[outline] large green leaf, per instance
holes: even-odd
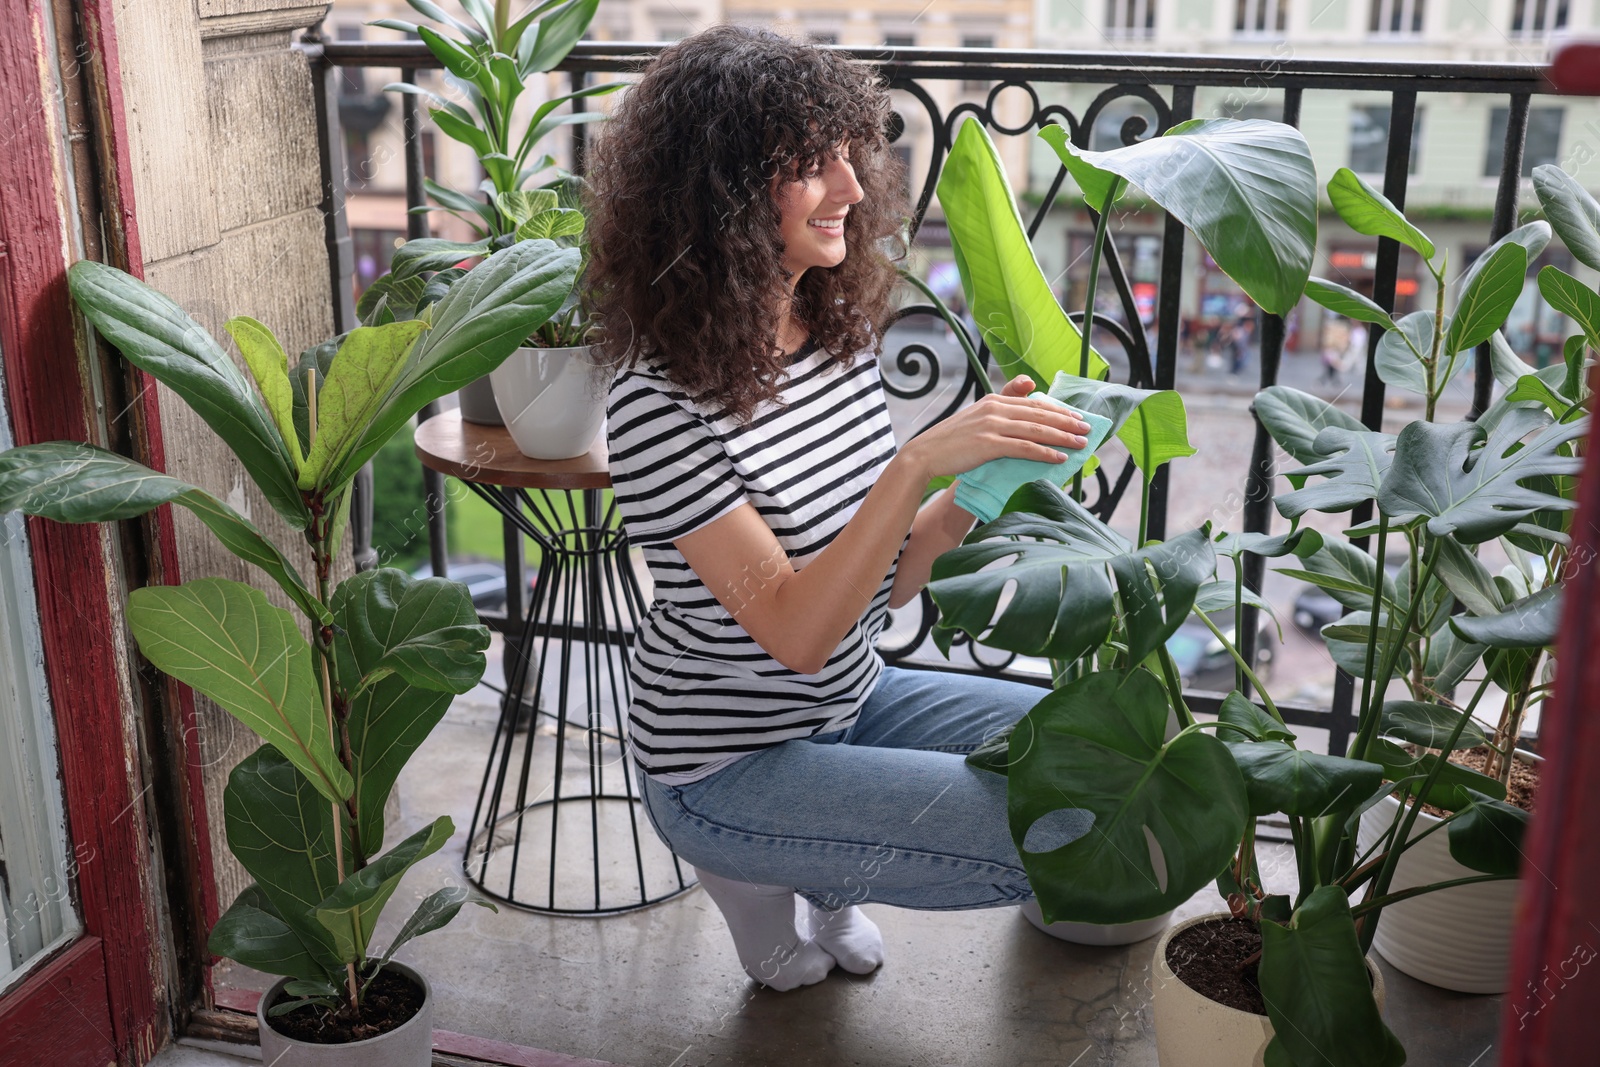
[[[599,0],[570,0],[539,21],[535,35],[524,35],[518,48],[517,67],[522,77],[551,70],[564,59],[578,40],[582,37],[595,13]]]
[[[1317,245],[1317,191],[1314,165],[1304,137],[1293,126],[1261,120],[1193,119],[1170,128],[1164,135],[1102,153],[1072,146],[1062,126],[1047,125],[1039,132],[1081,184],[1093,207],[1103,205],[1105,180],[1093,176],[1090,170],[1118,175],[1142,191],[1192,231],[1219,267],[1266,312],[1286,316],[1304,292]]]
[[[1340,168],[1330,180],[1327,189],[1332,205],[1341,218],[1357,232],[1369,236],[1389,237],[1414,250],[1425,260],[1432,260],[1435,248],[1430,239],[1408,221],[1400,211],[1380,192],[1348,168]]]
[[[1543,648],[1553,646],[1558,635],[1562,603],[1563,587],[1557,583],[1515,602],[1498,613],[1480,616],[1456,616],[1451,619],[1452,628],[1463,637],[1475,643],[1496,648]]]
[[[1470,289],[1477,276],[1499,253],[1506,245],[1515,244],[1523,248],[1525,253],[1524,272],[1527,263],[1536,259],[1544,250],[1552,236],[1551,225],[1543,220],[1536,220],[1518,227],[1495,242],[1474,260],[1460,278],[1459,285],[1463,291]]]
[[[1327,652],[1337,665],[1356,678],[1366,678],[1366,660],[1371,614],[1369,610],[1362,609],[1350,612],[1335,623],[1323,627],[1321,631]],[[1399,639],[1398,632],[1401,620],[1393,612],[1386,610],[1380,613],[1374,664],[1381,665],[1394,641]],[[1410,670],[1411,662],[1409,651],[1401,647],[1395,665],[1395,672],[1402,675]]]
[[[1541,510],[1571,510],[1576,502],[1521,484],[1539,476],[1574,475],[1582,469],[1582,458],[1559,455],[1560,446],[1586,433],[1586,418],[1564,425],[1554,424],[1520,446],[1498,428],[1492,435],[1473,422],[1442,425],[1417,421],[1406,426],[1397,437],[1392,463],[1378,493],[1378,507],[1394,522],[1401,525],[1425,518],[1429,534],[1438,537],[1452,535],[1465,544],[1478,544],[1528,524],[1523,521]]]
[[[1371,299],[1353,289],[1329,280],[1313,276],[1308,280],[1305,295],[1318,304],[1346,318],[1391,328],[1393,324],[1392,315]]]
[[[348,727],[353,755],[359,842],[363,856],[374,856],[383,845],[383,807],[402,768],[445,713],[453,694],[467,691],[482,677],[489,634],[479,623],[469,595],[461,584],[438,578],[416,579],[393,568],[380,568],[354,576],[340,584],[332,597],[333,618],[342,632],[335,642],[334,670],[337,686],[349,699]]]
[[[1425,368],[1418,356],[1431,357],[1434,343],[1435,312],[1428,310],[1413,312],[1399,319],[1394,330],[1386,331],[1380,339],[1374,357],[1379,376],[1385,383],[1423,395],[1428,393]],[[1458,360],[1452,365],[1447,361],[1436,369],[1434,393],[1438,394],[1445,384],[1466,366],[1467,360]],[[1447,332],[1453,327],[1451,317],[1447,315],[1445,328]]]
[[[1244,781],[1251,815],[1259,817],[1276,813],[1307,817],[1319,817],[1351,808],[1375,789],[1383,778],[1384,770],[1379,764],[1300,750],[1281,740],[1230,742],[1228,746]]]
[[[471,899],[469,892],[464,887],[449,886],[436,891],[421,902],[388,945],[380,962],[386,964],[396,951],[413,938],[444,927],[455,917],[464,903]],[[493,911],[499,911],[494,903],[479,897],[472,902]]]
[[[1573,256],[1590,269],[1600,271],[1600,204],[1581,184],[1552,164],[1544,164],[1534,168],[1532,175],[1535,192],[1551,225]]]
[[[962,125],[941,172],[936,190],[949,227],[952,247],[970,310],[982,337],[1008,379],[1026,372],[1038,384],[1049,382],[1057,372],[1079,373],[1083,337],[1057,301],[1033,253],[996,149],[980,123],[969,119]],[[1108,364],[1091,348],[1086,377],[1104,378]]]
[[[1128,637],[1130,661],[1138,663],[1162,646],[1187,618],[1199,586],[1215,572],[1215,557],[1206,529],[1190,531],[1164,543],[1137,549],[1059,489],[1043,480],[1018,488],[1001,517],[973,532],[967,543],[937,558],[928,589],[942,615],[932,636],[946,651],[955,631],[964,630],[988,645],[1020,653],[1072,660],[1101,645],[1110,634],[1114,611],[1120,611]],[[1003,593],[1015,582],[1015,594],[995,618]],[[1118,599],[1113,601],[1113,575]]]
[[[1458,811],[1473,803],[1473,791],[1502,801],[1506,794],[1505,787],[1495,779],[1456,763],[1445,760],[1425,800],[1448,811]],[[1408,795],[1415,796],[1422,790],[1425,776],[1432,773],[1439,760],[1434,752],[1416,756],[1390,741],[1380,738],[1375,739],[1367,755],[1370,759],[1383,765],[1390,779],[1396,781],[1409,778],[1414,780],[1407,788]]]
[[[297,932],[280,917],[259,887],[253,884],[244,889],[212,929],[207,945],[208,951],[259,971],[306,980],[324,979],[328,972],[317,961]]]
[[[1068,405],[1111,419],[1115,433],[1127,448],[1135,464],[1149,478],[1165,462],[1195,454],[1196,450],[1188,441],[1186,412],[1182,399],[1175,390],[1143,390],[1120,384],[1083,378],[1063,372],[1056,374],[1048,394]]]
[[[1380,732],[1385,736],[1398,738],[1403,741],[1431,749],[1442,749],[1460,725],[1460,734],[1452,749],[1468,749],[1486,743],[1488,739],[1479,725],[1469,719],[1464,725],[1460,721],[1467,712],[1435,703],[1409,700],[1385,701],[1383,706]]]
[[[1471,790],[1467,790],[1472,802],[1460,810],[1447,828],[1450,853],[1457,862],[1475,871],[1513,878],[1519,873],[1523,862],[1522,842],[1531,817],[1529,813],[1505,801]]]
[[[271,605],[260,591],[238,582],[206,577],[177,586],[144,587],[129,594],[127,620],[142,653],[154,666],[212,699],[274,747],[307,776],[322,795],[340,802],[351,796],[353,781],[335,754],[326,716],[312,672],[312,651],[289,613]]]
[[[296,933],[310,955],[327,971],[336,971],[350,960],[338,954],[331,936],[313,915],[315,907],[339,884],[333,841],[333,807],[276,748],[264,745],[240,762],[230,774],[222,800],[229,849],[251,876],[274,913]]]
[[[1047,695],[1026,717],[1013,735],[1008,785],[1008,815],[1013,835],[1045,919],[1110,923],[1137,921],[1171,909],[1194,895],[1226,865],[1244,829],[1246,814],[1244,785],[1225,745],[1204,731],[1187,732],[1165,742],[1169,708],[1166,691],[1147,670],[1093,673]],[[1029,852],[1025,846],[1029,829],[1048,814],[1065,808],[1091,811],[1095,822],[1086,835],[1048,852]]]
[[[380,914],[404,875],[414,864],[439,850],[454,832],[453,821],[447,816],[440,816],[435,821],[404,840],[390,851],[349,876],[313,910],[314,917],[329,933],[340,956],[358,961],[366,959],[373,931]]]
[[[173,390],[229,446],[274,509],[295,529],[304,529],[312,518],[297,487],[291,451],[249,381],[211,336],[173,301],[127,273],[86,259],[68,269],[68,283],[73,297],[97,331],[131,362]]]
[[[265,325],[252,318],[241,316],[229,320],[224,326],[233,338],[289,451],[293,469],[298,473],[304,460],[294,428],[292,392],[288,378],[288,358],[279,341]]]
[[[1306,581],[1324,590],[1345,608],[1354,611],[1371,609],[1374,583],[1377,579],[1377,566],[1374,557],[1342,539],[1329,538],[1324,540],[1318,550],[1304,559],[1302,569],[1276,568],[1277,572]],[[1391,577],[1385,573],[1382,595],[1384,601],[1391,605],[1397,603],[1398,593]]]
[[[1286,518],[1295,519],[1312,510],[1331,514],[1345,512],[1375,498],[1392,461],[1396,439],[1393,435],[1365,430],[1354,431],[1338,427],[1331,427],[1320,432],[1312,444],[1312,451],[1322,457],[1320,461],[1285,474],[1293,481],[1304,481],[1315,474],[1323,480],[1277,495],[1275,506]]]
[[[410,349],[427,326],[420,320],[407,320],[376,327],[359,327],[347,334],[332,363],[327,378],[318,391],[317,429],[298,482],[303,489],[336,488],[343,483],[325,483],[327,472],[342,469],[345,456],[369,426],[396,377],[401,372]]]
[[[1463,351],[1487,340],[1506,320],[1523,290],[1527,272],[1528,250],[1519,243],[1509,242],[1500,245],[1467,280],[1449,322],[1442,354],[1446,356]]]
[[[1232,691],[1224,698],[1219,708],[1218,721],[1227,725],[1230,729],[1219,729],[1216,736],[1225,742],[1238,741],[1294,741],[1294,734],[1290,729],[1237,691]]]
[[[1541,294],[1554,309],[1574,319],[1584,331],[1589,346],[1600,350],[1600,294],[1567,273],[1553,266],[1546,266],[1538,273],[1538,283]]]
[[[1293,458],[1304,464],[1319,462],[1325,457],[1312,449],[1316,438],[1325,428],[1336,427],[1359,433],[1368,429],[1360,420],[1323,400],[1287,386],[1272,386],[1257,393],[1252,405],[1253,412],[1278,445]]]
[[[386,391],[378,412],[357,442],[323,480],[328,485],[343,485],[425,404],[479,378],[498,366],[559,308],[572,290],[581,254],[577,249],[562,248],[549,241],[526,241],[494,253],[463,276],[433,308],[432,326],[412,349],[401,371]]]
[[[391,265],[391,274],[397,278],[406,279],[422,273],[441,270],[455,266],[463,261],[486,255],[490,249],[491,241],[460,242],[437,238],[419,238],[405,242],[394,254]]]
[[[133,518],[169,501],[193,512],[231,552],[267,573],[308,616],[326,622],[327,611],[308,590],[290,561],[248,521],[224,502],[198,488],[155,471],[122,456],[91,445],[68,442],[51,442],[12,449],[0,454],[0,514],[13,509],[63,522],[102,522]]]
[[[1327,884],[1312,891],[1285,926],[1270,922],[1261,923],[1262,954],[1258,972],[1260,987],[1274,1031],[1273,1044],[1281,1046],[1289,1061],[1302,1067],[1398,1067],[1407,1060],[1403,1047],[1381,1018],[1344,889]]]
[[[1452,538],[1441,538],[1435,542],[1437,557],[1435,573],[1453,596],[1475,615],[1495,615],[1504,608],[1504,598],[1493,577],[1472,551]]]

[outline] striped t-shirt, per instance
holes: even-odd
[[[884,624],[895,567],[890,567],[868,609],[817,674],[802,675],[781,665],[761,648],[694,573],[672,542],[749,502],[769,526],[797,571],[836,538],[895,453],[895,446],[876,356],[868,350],[841,366],[811,343],[793,356],[778,397],[760,405],[747,425],[698,404],[647,362],[620,374],[611,386],[608,408],[609,469],[619,510],[631,544],[641,547],[654,582],[654,601],[638,629],[631,665],[630,741],[636,759],[646,772],[669,785],[696,781],[742,757],[784,741],[834,731],[851,723],[884,666],[873,645]],[[750,596],[775,569],[753,571],[730,597]]]

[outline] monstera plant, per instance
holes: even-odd
[[[1161,542],[1125,538],[1085,507],[1078,489],[1038,481],[1016,490],[1004,513],[936,562],[929,590],[942,615],[933,634],[945,649],[957,631],[1000,649],[1055,660],[1056,687],[1010,732],[968,757],[976,766],[1007,775],[1011,831],[1046,920],[1124,924],[1166,912],[1215,880],[1229,912],[1208,922],[1244,922],[1256,933],[1258,952],[1229,962],[1256,973],[1266,1023],[1240,1029],[1240,1063],[1366,1065],[1404,1063],[1405,1052],[1382,1021],[1365,957],[1384,909],[1439,891],[1515,878],[1525,812],[1507,803],[1502,776],[1449,761],[1450,752],[1485,743],[1506,762],[1553,634],[1582,434],[1584,350],[1600,341],[1600,297],[1558,272],[1539,276],[1546,299],[1585,325],[1562,366],[1531,373],[1498,332],[1522,288],[1527,261],[1550,237],[1544,222],[1520,228],[1489,249],[1461,278],[1453,315],[1444,315],[1445,271],[1420,229],[1347,170],[1328,186],[1336,209],[1359,232],[1389,236],[1419,250],[1441,281],[1438,307],[1397,321],[1367,296],[1308,275],[1315,234],[1315,179],[1297,133],[1273,123],[1203,120],[1109,153],[1075,147],[1058,126],[1043,131],[1102,222],[1126,180],[1181,220],[1263,310],[1282,315],[1305,293],[1336,310],[1385,327],[1377,366],[1386,383],[1418,393],[1425,417],[1390,436],[1307,394],[1275,386],[1256,397],[1255,412],[1282,448],[1302,464],[1275,503],[1292,527],[1281,535],[1190,530]],[[1351,612],[1325,633],[1335,659],[1363,682],[1353,743],[1346,754],[1306,751],[1214,612],[1266,604],[1241,582],[1243,554],[1294,559],[1285,572],[1324,587]],[[1101,382],[1087,340],[1053,308],[1025,240],[1009,223],[996,168],[984,196],[941,196],[978,327],[1003,366],[1037,361],[1057,371],[1063,345],[1078,350],[1078,374],[1056,373],[1051,395],[1102,414],[1139,412],[1154,399]],[[1192,713],[1164,645],[1190,614],[1198,616],[1235,660],[1240,684],[1210,721]],[[1505,393],[1478,421],[1441,425],[1432,420],[1445,389],[1485,342]],[[1600,210],[1569,180],[1546,171],[1538,179],[1547,214],[1577,256],[1600,255]],[[1289,824],[1295,885],[1268,889],[1257,856],[1256,819],[1273,814]],[[1157,981],[1156,1022],[1162,1062],[1181,1065],[1200,1035],[1174,1031],[1181,976]],[[1465,868],[1459,874],[1401,886],[1396,880],[1403,857],[1432,836]],[[1030,852],[1029,830],[1064,808],[1091,811],[1094,828],[1068,845]],[[1119,432],[1142,472],[1187,452],[1155,449],[1156,420],[1125,418]],[[1367,504],[1378,521],[1335,538],[1298,525],[1305,513],[1343,514]],[[1514,575],[1489,575],[1477,547],[1499,538],[1518,555]],[[1501,729],[1485,732],[1474,717],[1492,683],[1505,693]],[[1404,540],[1407,565],[1391,579],[1384,554],[1391,534]],[[1183,962],[1168,945],[1179,927],[1157,949],[1158,980]],[[1470,698],[1457,702],[1454,690],[1477,672]],[[1425,804],[1442,814],[1414,833]],[[1218,557],[1233,558],[1232,574],[1217,575]]]
[[[215,495],[109,451],[72,441],[35,444],[0,453],[0,508],[80,524],[127,519],[169,502],[191,510],[225,547],[272,580],[295,609],[284,611],[253,586],[212,577],[135,590],[126,617],[141,651],[155,666],[213,700],[265,742],[232,771],[223,798],[229,847],[253,879],[210,932],[211,951],[288,980],[275,1012],[361,1019],[370,986],[401,943],[447,923],[467,900],[463,889],[448,886],[428,896],[380,954],[371,944],[377,919],[407,869],[444,846],[454,828],[444,816],[399,843],[385,842],[384,806],[397,777],[452,700],[481,678],[488,638],[462,585],[378,568],[332,584],[356,473],[426,403],[493,368],[554,311],[571,288],[578,253],[534,239],[495,252],[414,317],[349,332],[339,343],[309,350],[291,370],[284,348],[263,324],[242,316],[226,323],[249,374],[173,301],[124,272],[87,260],[71,267],[67,280],[77,304],[103,338],[189,405],[231,450],[273,510],[308,544],[312,570],[305,574],[244,515]]]

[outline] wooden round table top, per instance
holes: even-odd
[[[504,426],[488,426],[464,421],[458,408],[430,418],[417,427],[414,437],[416,455],[426,467],[465,481],[525,489],[601,489],[610,487],[607,446],[602,434],[585,456],[560,460],[536,460],[523,455]]]

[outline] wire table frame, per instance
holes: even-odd
[[[501,515],[508,542],[506,615],[482,619],[505,636],[506,683],[468,834],[463,867],[468,880],[492,900],[540,914],[594,916],[619,914],[671,899],[696,884],[653,831],[641,809],[624,719],[631,696],[629,653],[645,604],[609,485],[603,441],[586,456],[557,462],[524,458],[504,428],[475,425],[453,410],[428,419],[416,431],[416,453],[425,466],[457,478]],[[530,596],[519,584],[523,537],[533,540],[541,556]]]

